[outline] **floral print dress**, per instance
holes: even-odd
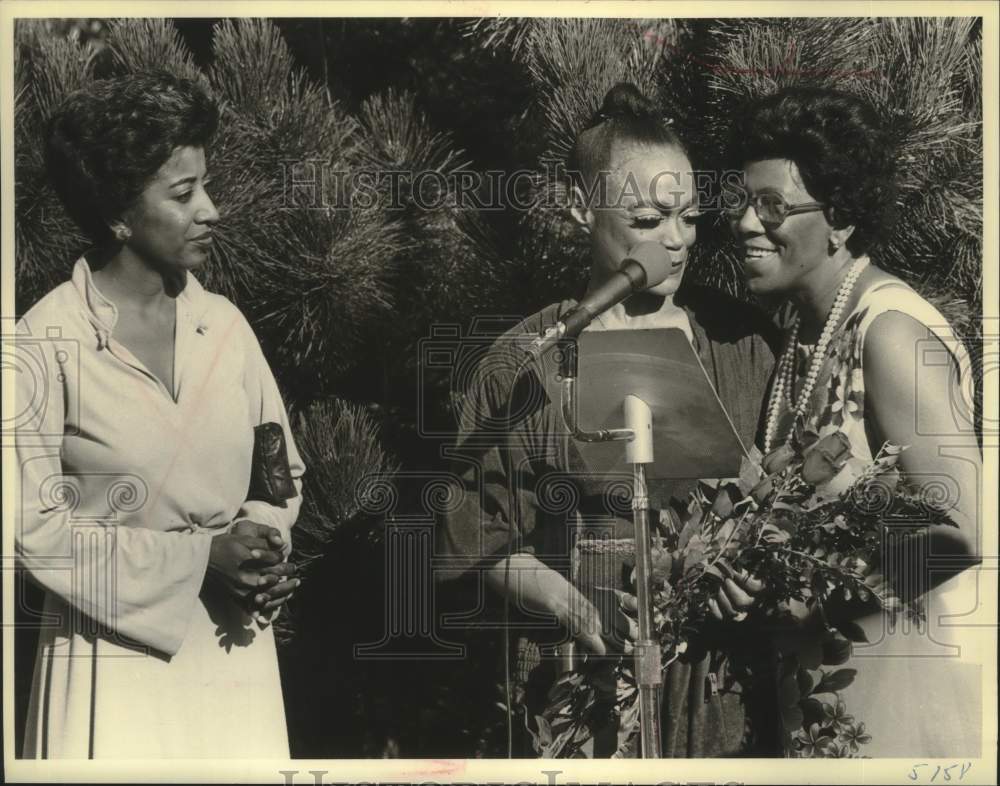
[[[980,756],[981,745],[980,665],[975,661],[975,636],[956,622],[976,608],[977,570],[960,574],[923,597],[926,619],[919,622],[882,612],[881,637],[866,643],[818,641],[793,655],[779,655],[779,704],[786,757],[813,757]],[[865,419],[864,341],[868,329],[883,312],[900,311],[916,319],[944,344],[959,370],[966,402],[972,403],[972,383],[967,354],[941,314],[901,280],[877,283],[864,292],[830,346],[802,426],[821,438],[839,431],[846,436],[858,465],[872,462],[874,446]],[[799,347],[795,374],[801,379],[811,365],[811,347]],[[776,434],[787,434],[793,418],[785,403]]]

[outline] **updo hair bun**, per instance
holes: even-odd
[[[665,113],[633,84],[623,82],[615,85],[605,95],[600,109],[585,128],[578,133],[568,158],[569,175],[574,183],[586,191],[591,189],[597,178],[608,172],[615,151],[630,146],[675,148],[686,155],[686,149],[679,137],[663,117]]]
[[[622,82],[613,86],[606,94],[598,114],[600,119],[626,119],[650,121],[656,121],[658,117],[655,105],[632,83]]]

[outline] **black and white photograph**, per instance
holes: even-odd
[[[997,776],[997,512],[1000,364],[997,222],[997,72],[998,8],[990,3],[817,5],[720,3],[552,4],[199,4],[17,3],[2,6],[4,780],[29,781],[332,783],[994,783]]]

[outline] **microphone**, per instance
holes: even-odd
[[[564,315],[561,320],[533,340],[524,350],[536,360],[561,340],[576,337],[599,315],[634,293],[662,283],[670,273],[671,263],[666,249],[659,243],[652,241],[644,241],[632,247],[616,273]]]

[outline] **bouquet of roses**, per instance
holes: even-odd
[[[823,619],[823,630],[804,647],[782,656],[777,700],[791,749],[799,756],[851,756],[871,739],[846,711],[838,692],[853,681],[855,670],[840,667],[850,659],[853,642],[866,641],[862,629],[851,621],[828,622],[823,607],[832,599],[867,603],[890,612],[921,613],[916,602],[902,602],[879,568],[886,523],[932,524],[951,523],[935,504],[901,482],[897,461],[903,449],[886,443],[872,462],[865,462],[852,455],[847,437],[838,431],[821,438],[799,427],[788,443],[758,462],[746,460],[738,481],[702,483],[690,497],[684,517],[669,517],[674,525],[654,539],[652,587],[654,629],[661,646],[663,669],[680,656],[705,620],[722,581],[734,575],[753,575],[764,586],[755,599],[754,617],[766,619],[788,613],[789,603],[803,604]],[[524,720],[542,757],[580,756],[595,732],[611,722],[618,726],[618,756],[625,755],[638,736],[638,691],[631,657],[622,657],[610,668],[594,667],[565,674],[554,685],[543,713]]]

